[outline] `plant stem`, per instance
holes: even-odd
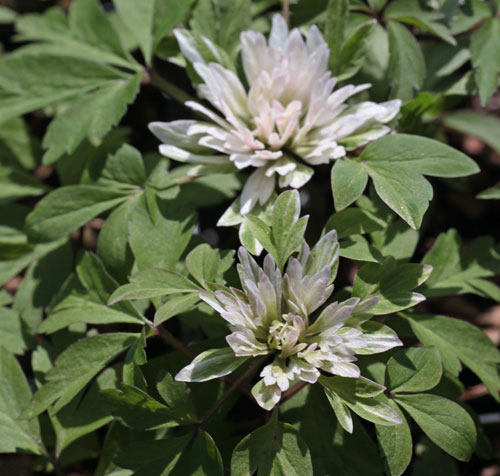
[[[187,101],[197,101],[197,100],[177,86],[163,77],[157,72],[154,69],[151,73],[150,84],[154,85],[160,89],[175,100],[184,105]]]
[[[281,404],[291,398],[306,386],[309,383],[302,381],[301,381],[296,384],[283,393],[280,401],[279,404]]]
[[[175,337],[166,329],[160,325],[157,326],[152,322],[148,320],[147,323],[151,329],[152,329],[166,342],[172,347],[177,350],[191,359],[193,359],[196,355],[192,350]]]
[[[269,357],[266,355],[257,360],[239,377],[234,381],[226,391],[214,404],[206,413],[202,418],[199,423],[200,426],[206,423],[206,422],[218,409],[233,392],[249,377],[262,365],[265,360]]]
[[[282,0],[283,2],[283,16],[288,26],[290,26],[290,1],[292,0]]]

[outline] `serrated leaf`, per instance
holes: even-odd
[[[196,222],[196,216],[191,205],[179,203],[174,200],[164,200],[159,197],[156,192],[148,187],[145,195],[138,199],[136,205],[132,210],[128,228],[129,232],[129,242],[139,269],[157,267],[169,269],[174,269],[190,239]]]
[[[386,369],[386,384],[392,393],[413,393],[426,391],[435,387],[440,381],[442,374],[442,367],[440,354],[438,350],[432,347],[413,347],[401,350],[389,359]]]
[[[352,208],[345,209],[332,215],[325,226],[325,231],[329,231],[333,229],[337,230],[337,235],[339,239],[345,238],[354,235],[364,234],[384,229],[387,226],[385,222],[374,214],[366,210],[352,207]]]
[[[154,318],[154,324],[157,326],[171,318],[189,311],[193,309],[200,299],[197,293],[193,293],[174,297],[168,300],[157,309]]]
[[[384,402],[388,405],[398,414],[402,421],[402,425],[386,426],[376,425],[375,429],[376,431],[378,443],[385,460],[386,472],[388,476],[401,476],[411,462],[413,446],[410,428],[404,414],[394,402],[388,398],[384,398]]]
[[[497,300],[500,296],[500,288],[494,284],[484,279],[500,274],[500,248],[493,241],[492,237],[480,237],[471,242],[465,252],[461,252],[461,240],[456,230],[452,229],[440,235],[435,242],[433,247],[424,257],[422,262],[433,266],[434,271],[430,279],[422,286],[422,291],[427,297],[442,296],[454,294],[472,293]]]
[[[123,384],[120,389],[111,389],[103,390],[101,394],[109,409],[113,416],[118,419],[128,427],[143,431],[159,428],[163,428],[174,427],[179,425],[174,413],[171,409],[157,401],[142,390],[133,386]]]
[[[478,328],[467,322],[445,316],[417,315],[403,314],[409,322],[414,333],[424,345],[435,346],[440,352],[444,368],[457,377],[461,369],[460,361],[472,370],[484,383],[494,398],[500,401],[500,376],[497,365],[500,361],[500,353],[490,339]]]
[[[191,275],[203,286],[207,282],[211,282],[215,281],[219,270],[220,260],[219,252],[207,244],[201,244],[192,250],[186,257],[186,266]]]
[[[118,467],[132,470],[133,476],[166,476],[170,475],[186,447],[191,439],[191,435],[187,435],[160,440],[138,441],[124,447],[119,453],[115,462]]]
[[[153,51],[164,36],[177,24],[182,20],[194,0],[142,0],[140,4],[133,0],[114,0],[115,6],[122,21],[128,28],[137,41],[140,47],[147,64],[151,63],[152,55]]]
[[[368,263],[362,266],[358,272],[354,281],[352,294],[363,299],[372,296],[377,296],[379,299],[378,303],[372,311],[376,315],[394,312],[413,306],[424,300],[425,296],[412,291],[431,276],[432,267],[411,263],[398,263],[392,258],[388,258],[382,263]]]
[[[123,333],[112,333],[88,337],[76,342],[64,350],[57,358],[53,366],[45,376],[46,382],[35,394],[29,406],[23,413],[23,418],[32,418],[53,405],[52,411],[55,413],[71,401],[74,397],[105,365],[135,342],[138,336],[137,334]]]
[[[357,162],[346,158],[342,158],[335,161],[331,174],[331,184],[335,207],[336,211],[340,211],[346,208],[353,203],[360,197],[364,190],[368,181],[368,175],[362,166]]]
[[[500,48],[500,18],[490,18],[477,30],[472,38],[471,45],[471,49],[472,63],[475,69],[475,75],[476,83],[479,89],[479,93],[482,104],[484,107],[498,87],[500,70],[500,58],[496,53]]]
[[[131,282],[117,289],[110,297],[108,303],[111,305],[120,301],[129,300],[151,298],[165,295],[182,293],[197,292],[201,289],[183,276],[175,272],[157,268],[151,268],[139,272],[131,277]]]
[[[197,420],[197,414],[191,392],[185,383],[174,380],[170,374],[162,370],[157,377],[156,387],[160,395],[177,417],[184,420],[194,422]]]
[[[206,432],[202,430],[199,432],[194,441],[189,456],[189,474],[193,476],[206,476],[204,475],[222,476],[224,472],[222,458],[218,449],[212,437]]]
[[[388,25],[390,56],[389,71],[391,84],[394,88],[391,96],[407,101],[414,96],[414,92],[420,90],[423,84],[425,77],[425,64],[423,55],[420,46],[414,37],[405,27],[394,21],[389,21]]]
[[[20,420],[19,415],[29,402],[32,394],[25,376],[19,364],[14,356],[7,351],[4,347],[0,346],[0,379],[3,383],[0,387],[0,429],[2,436],[0,439],[0,452],[4,453],[25,452],[37,454],[41,454],[44,450],[43,444],[41,439],[39,423],[36,418],[29,420]]]
[[[254,431],[239,442],[233,452],[231,460],[231,476],[247,476],[255,473],[257,468],[262,476],[312,476],[313,472],[309,450],[296,429],[290,425],[278,422],[274,415],[267,424]]]
[[[454,457],[462,461],[469,461],[476,444],[476,429],[473,421],[465,409],[456,403],[439,396],[430,394],[419,394],[415,395],[399,395],[395,401],[404,408],[433,442]]]
[[[456,41],[446,26],[439,21],[445,16],[441,12],[429,9],[424,9],[420,3],[409,0],[398,0],[391,3],[384,12],[385,17],[412,25],[414,25],[422,29],[432,33],[448,43],[455,46]]]
[[[65,110],[52,121],[48,128],[42,144],[47,150],[43,158],[44,164],[50,164],[55,162],[65,153],[69,154],[73,152],[83,139],[87,138],[95,145],[99,145],[102,139],[120,120],[125,113],[128,105],[133,101],[138,91],[141,78],[139,74],[124,79],[115,81],[71,102]]]
[[[460,110],[454,111],[446,115],[443,119],[443,124],[447,127],[467,135],[471,135],[480,139],[493,149],[500,153],[500,138],[497,131],[500,130],[500,119],[494,115],[477,112],[470,110]]]
[[[319,381],[324,388],[327,396],[332,392],[338,395],[349,408],[360,417],[379,425],[396,425],[401,424],[401,420],[396,412],[387,405],[379,401],[374,397],[380,394],[384,391],[385,387],[365,379],[361,378],[357,379],[353,378],[333,377],[320,377]]]
[[[337,76],[340,70],[340,68],[344,66],[341,60],[341,56],[342,46],[344,42],[344,32],[349,11],[349,0],[329,0],[326,9],[325,40],[330,51],[329,68],[332,72],[333,75]]]
[[[42,199],[28,216],[26,220],[26,224],[30,240],[34,242],[43,242],[52,241],[67,234],[86,223],[99,214],[119,204],[128,198],[128,192],[92,185],[76,185],[74,186],[62,187],[55,190]]]

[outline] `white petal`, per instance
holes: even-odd
[[[240,200],[240,211],[242,215],[246,215],[253,209],[254,205],[258,202],[263,205],[269,198],[274,190],[275,184],[275,177],[266,177],[264,168],[259,168],[253,172],[247,180],[243,188]]]

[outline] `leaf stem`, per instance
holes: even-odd
[[[184,104],[188,101],[193,101],[197,102],[196,98],[193,97],[189,94],[174,84],[163,77],[156,71],[152,69],[150,80],[150,84],[155,86],[180,103]]]
[[[267,359],[269,355],[266,355],[256,360],[240,377],[239,377],[234,381],[226,391],[212,406],[205,414],[202,418],[198,424],[201,426],[205,424],[206,422],[219,408],[234,391],[239,388],[241,384],[257,370]]]
[[[160,336],[163,340],[176,350],[180,352],[185,355],[191,359],[193,359],[196,355],[193,351],[174,336],[166,329],[160,325],[156,326],[152,321],[147,320],[147,323],[150,328],[154,330],[156,334]]]
[[[290,27],[290,1],[292,0],[282,0],[283,4],[283,16],[288,26]]]
[[[303,381],[301,381],[296,384],[283,393],[281,399],[279,403],[280,405],[295,395],[307,385],[308,385],[308,383]]]

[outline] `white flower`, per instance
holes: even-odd
[[[240,248],[238,269],[242,290],[232,288],[220,289],[213,293],[203,292],[200,296],[229,323],[231,332],[226,339],[237,361],[268,354],[271,361],[260,373],[261,380],[253,387],[252,393],[259,404],[268,411],[280,401],[281,394],[297,381],[315,383],[320,375],[320,371],[345,377],[360,378],[360,371],[355,363],[358,350],[365,354],[382,352],[402,344],[394,332],[382,324],[373,322],[369,332],[359,326],[371,317],[370,311],[377,302],[377,298],[370,298],[363,301],[355,297],[342,302],[334,302],[321,309],[334,291],[330,282],[331,270],[338,259],[338,245],[336,231],[331,231],[322,238],[311,251],[305,243],[297,258],[290,258],[284,276],[276,266],[271,255],[266,255],[262,269],[244,248]],[[185,381],[190,374],[185,370],[193,368],[193,362],[179,373],[178,378]],[[216,374],[225,375],[230,372]]]
[[[150,129],[163,143],[159,151],[169,158],[194,164],[215,165],[233,164],[237,169],[251,167],[256,168],[245,184],[237,208],[242,216],[249,213],[258,202],[264,206],[275,189],[277,179],[280,187],[301,188],[311,177],[314,171],[310,166],[325,164],[346,154],[346,149],[353,149],[389,133],[390,127],[383,125],[393,119],[400,109],[401,100],[394,100],[378,104],[366,101],[351,105],[345,103],[349,98],[368,88],[369,84],[344,86],[334,91],[336,81],[328,70],[329,49],[316,26],[311,27],[305,40],[298,29],[289,32],[285,19],[275,14],[268,42],[262,34],[248,31],[241,34],[241,54],[247,90],[237,75],[220,64],[224,60],[209,39],[203,38],[204,46],[219,63],[213,62],[206,64],[191,33],[177,29],[176,35],[183,53],[191,62],[203,82],[199,87],[199,92],[217,111],[217,113],[196,102],[186,102],[189,107],[208,118],[205,122],[190,120],[150,123]],[[219,224],[227,225],[223,219]]]

